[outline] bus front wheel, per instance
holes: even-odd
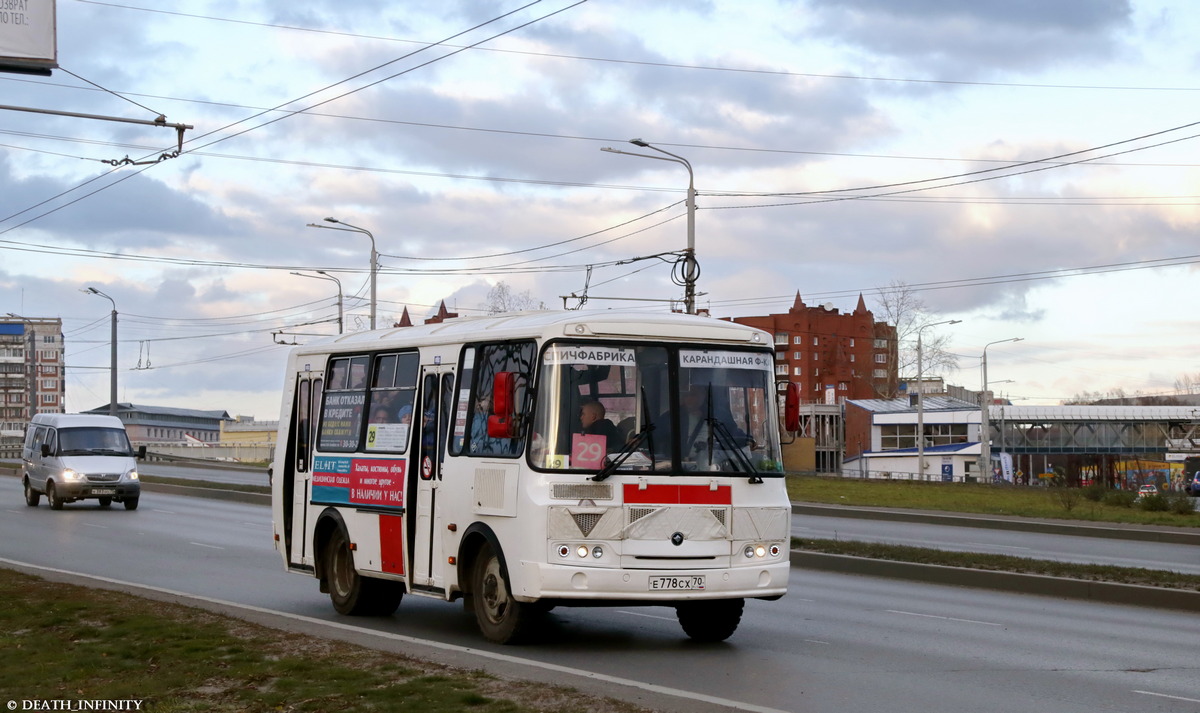
[[[402,586],[395,582],[361,576],[355,569],[349,539],[344,530],[338,528],[332,535],[325,549],[324,575],[327,580],[331,601],[336,611],[343,615],[366,616],[389,616],[399,607],[403,594]]]
[[[519,643],[529,637],[542,610],[535,605],[516,601],[512,596],[509,583],[505,577],[500,556],[489,544],[485,544],[477,555],[472,572],[472,589],[470,597],[479,629],[488,640],[502,644]]]
[[[676,606],[677,617],[684,631],[691,639],[702,642],[722,642],[733,634],[740,622],[744,607],[744,599],[727,599],[725,600],[691,601],[681,603]]]

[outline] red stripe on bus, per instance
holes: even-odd
[[[624,501],[628,504],[685,504],[708,505],[732,505],[732,487],[727,485],[719,486],[714,491],[709,485],[687,485],[649,484],[643,489],[639,484],[624,484]]]
[[[381,569],[384,572],[403,575],[405,571],[404,566],[402,530],[403,518],[397,515],[379,515]]]

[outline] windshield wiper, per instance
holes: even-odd
[[[643,424],[636,437],[623,446],[615,455],[610,457],[608,463],[590,479],[596,481],[602,481],[611,475],[635,452],[639,449],[642,443],[647,442],[650,456],[652,471],[656,466],[652,433],[655,427],[649,416],[648,405],[645,394],[645,388],[642,386],[642,398]]]
[[[726,424],[718,419],[709,419],[710,431],[725,451],[732,454],[731,459],[737,461],[737,465],[747,472],[754,474],[749,483],[759,483],[763,482],[751,460],[736,443],[737,440],[732,434]]]

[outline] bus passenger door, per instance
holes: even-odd
[[[442,479],[442,462],[445,451],[446,433],[452,406],[443,395],[452,394],[453,368],[444,366],[428,365],[422,367],[419,432],[410,462],[410,472],[416,473],[416,483],[411,501],[415,516],[412,520],[412,583],[414,588],[435,591],[445,589],[441,530],[443,526],[438,499],[438,493]]]
[[[281,478],[281,500],[283,507],[283,534],[288,564],[312,564],[306,534],[307,524],[307,508],[311,493],[312,460],[314,456],[317,414],[321,404],[323,378],[321,374],[302,372],[297,378],[284,458],[276,461],[277,472],[272,473],[272,478]]]

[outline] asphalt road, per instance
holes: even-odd
[[[188,480],[198,480],[221,483],[268,486],[268,479],[266,469],[237,467],[219,467],[204,465],[184,465],[183,464],[152,462],[139,463],[139,474]]]
[[[269,510],[263,506],[146,492],[139,510],[101,509],[92,501],[69,504],[61,511],[25,507],[16,478],[0,478],[0,559],[92,575],[225,601],[224,609],[245,615],[245,606],[262,608],[253,616],[277,619],[280,625],[323,633],[330,625],[368,645],[397,648],[464,665],[608,692],[670,710],[830,711],[908,713],[955,710],[1056,713],[1195,711],[1200,707],[1200,618],[1173,611],[1093,603],[794,569],[791,590],[780,602],[748,602],[743,624],[731,640],[721,645],[697,645],[685,639],[669,608],[555,609],[539,642],[523,647],[498,647],[482,639],[459,605],[407,596],[394,618],[352,619],[337,616],[313,579],[285,573],[270,543]]]
[[[1080,563],[1159,569],[1191,574],[1200,574],[1200,549],[1193,545],[1063,535],[1049,536],[1043,533],[858,518],[807,514],[793,517],[792,536],[825,539],[835,539],[905,545],[951,551],[976,552]],[[206,480],[212,482],[266,485],[266,472],[260,469],[231,469],[169,464],[147,463],[141,469],[145,474],[187,480]]]
[[[1045,533],[932,524],[806,514],[792,518],[792,535],[798,537],[880,543],[965,552],[974,552],[1068,562],[1157,569],[1200,575],[1200,548],[1195,545],[1064,535],[1049,535]]]

